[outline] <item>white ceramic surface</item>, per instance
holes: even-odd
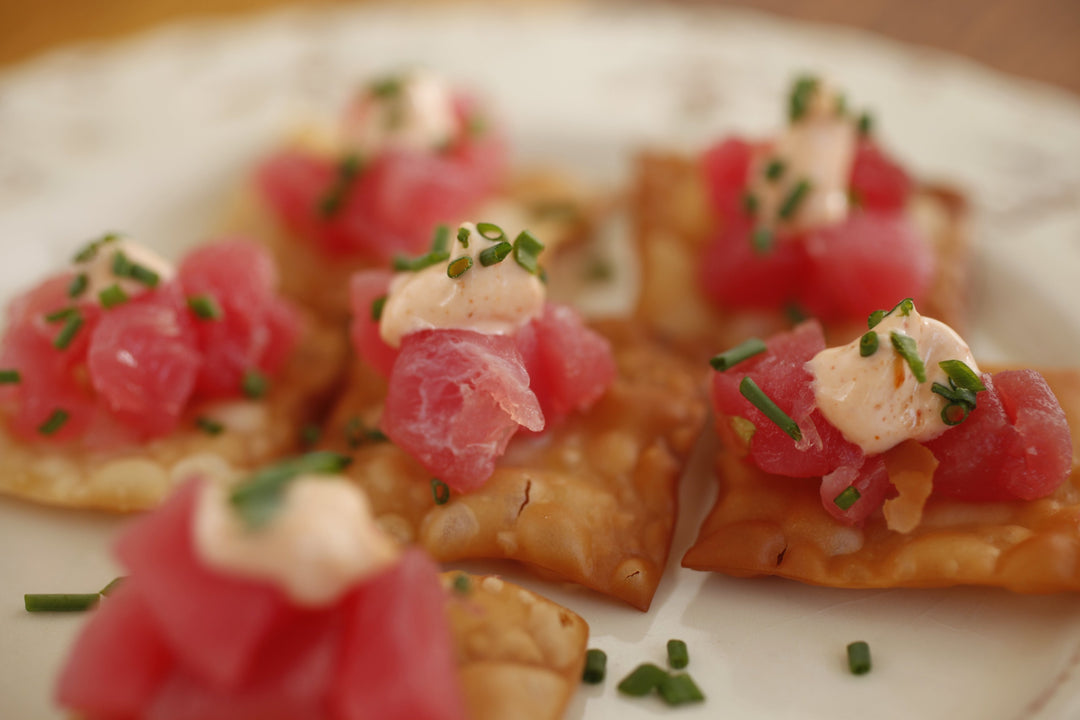
[[[993,74],[968,62],[836,28],[809,26],[736,11],[604,3],[539,8],[367,6],[276,13],[237,22],[176,26],[119,44],[59,52],[0,74],[0,300],[66,260],[71,249],[106,229],[121,229],[173,253],[213,231],[224,199],[259,155],[302,118],[333,113],[353,83],[373,73],[415,63],[430,65],[489,97],[502,112],[522,160],[545,159],[612,186],[625,177],[631,152],[645,144],[694,148],[730,129],[762,134],[780,122],[780,97],[794,72],[807,69],[829,73],[878,116],[885,141],[920,175],[948,179],[969,191],[976,209],[976,354],[1019,362],[1080,363],[1080,314],[1074,311],[1080,267],[1080,103],[1074,96]],[[567,716],[574,719],[695,718],[1061,718],[1080,715],[1080,599],[1073,595],[1029,597],[976,589],[925,591],[838,591],[775,580],[740,581],[677,568],[714,493],[703,454],[682,489],[683,508],[670,566],[650,612],[643,614],[578,589],[544,585],[503,565],[499,570],[564,602],[591,622],[593,645],[609,652],[609,679],[601,688],[582,687]],[[51,682],[81,618],[29,616],[21,610],[23,592],[93,591],[117,573],[106,552],[118,520],[0,500],[0,717],[59,718],[49,701]],[[689,669],[709,698],[703,705],[670,711],[655,700],[624,700],[613,689],[617,680],[642,661],[662,662],[667,638],[685,638],[692,656]],[[847,674],[843,647],[855,638],[870,641],[876,667],[867,677]]]

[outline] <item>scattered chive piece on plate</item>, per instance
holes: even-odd
[[[857,488],[853,486],[848,486],[835,497],[833,501],[838,508],[845,511],[849,509],[861,498],[861,494]]]
[[[927,380],[924,363],[918,354],[917,346],[915,340],[909,336],[892,330],[891,335],[891,341],[894,348],[899,355],[904,358],[916,379],[921,383]]]
[[[669,664],[673,669],[681,669],[686,667],[689,662],[689,658],[687,646],[684,641],[677,639],[670,639],[667,644],[667,649]]]
[[[224,426],[221,422],[205,416],[201,416],[196,419],[195,423],[197,427],[209,435],[214,436],[219,435],[225,430]]]
[[[619,683],[617,687],[618,691],[624,694],[634,696],[643,696],[648,694],[658,687],[664,679],[668,677],[668,672],[652,663],[643,663],[636,668]]]
[[[689,675],[684,673],[666,675],[659,683],[658,690],[661,697],[667,705],[676,706],[692,702],[700,702],[705,699],[704,695]]]
[[[431,482],[431,486],[433,498],[436,505],[444,505],[450,500],[450,489],[445,483],[437,478],[432,478]]]
[[[244,372],[241,383],[241,390],[246,397],[253,399],[258,399],[263,397],[267,392],[269,383],[266,377],[259,371],[254,369],[250,369]]]
[[[868,643],[864,641],[856,641],[847,645],[847,651],[848,665],[852,674],[859,675],[868,673],[871,669],[872,665],[870,651]]]
[[[606,676],[606,666],[607,658],[606,653],[602,650],[593,648],[587,650],[585,660],[582,678],[583,682],[590,684],[598,684],[602,683]]]
[[[101,593],[85,594],[24,594],[24,609],[29,612],[81,612],[93,608],[101,599]]]
[[[64,409],[56,408],[49,416],[38,428],[38,432],[43,435],[52,435],[59,431],[66,423],[71,415]]]
[[[877,352],[879,345],[879,338],[877,333],[871,330],[863,335],[860,340],[859,350],[862,357],[869,357]]]
[[[751,338],[728,350],[713,357],[710,361],[710,365],[716,370],[722,372],[743,361],[766,351],[767,347],[763,341],[757,338]]]
[[[740,393],[768,418],[778,426],[796,442],[802,440],[802,433],[797,423],[781,409],[760,388],[753,379],[748,376],[743,378],[739,387]]]

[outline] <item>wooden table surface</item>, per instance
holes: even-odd
[[[859,27],[911,43],[922,44],[962,54],[1009,73],[1042,80],[1080,94],[1080,0],[680,0],[689,4],[717,2],[758,9],[795,18]],[[289,0],[32,0],[0,0],[0,64],[12,63],[54,46],[81,40],[118,37],[171,19],[200,15],[237,15],[268,7],[288,4]]]

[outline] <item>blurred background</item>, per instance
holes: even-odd
[[[1080,0],[683,0],[683,4],[711,4],[747,7],[798,19],[857,27],[907,42],[942,49],[972,58],[990,67],[1023,77],[1040,80],[1080,94]],[[10,65],[49,48],[73,42],[114,38],[174,19],[201,16],[238,16],[274,6],[299,3],[294,0],[34,0],[0,0],[0,65]]]

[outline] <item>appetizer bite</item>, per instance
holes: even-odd
[[[515,717],[558,720],[576,685],[584,662],[587,627],[578,616],[534,594],[495,578],[449,573],[440,578],[437,566],[419,549],[402,549],[375,524],[364,492],[338,474],[350,459],[325,451],[304,455],[260,470],[238,482],[223,475],[189,477],[170,500],[126,529],[115,549],[128,574],[94,612],[75,645],[58,681],[57,702],[82,717],[104,720],[136,717],[175,720],[407,718],[411,720],[476,720],[510,716],[500,711],[513,706]]]
[[[276,293],[276,268],[261,246],[243,239],[223,240],[191,251],[176,268],[145,246],[108,234],[78,252],[71,267],[43,281],[10,304],[0,352],[0,491],[51,504],[128,511],[155,506],[171,489],[173,470],[195,456],[213,455],[238,467],[251,467],[296,449],[302,425],[310,420],[340,368],[344,345],[334,334],[315,325]]]
[[[352,281],[353,343],[360,358],[328,427],[327,444],[355,456],[348,474],[368,491],[380,522],[402,540],[419,542],[438,559],[511,558],[554,577],[575,581],[647,610],[665,564],[675,520],[677,480],[704,418],[704,402],[690,367],[650,341],[631,323],[610,323],[591,329],[572,308],[546,301],[545,273],[538,260],[543,245],[527,231],[512,236],[495,224],[482,222],[437,230],[432,250],[419,258],[398,260],[398,274],[375,270],[358,273]]]
[[[754,339],[714,359],[713,400],[722,447],[718,463],[721,495],[682,564],[687,567],[744,576],[773,574],[817,584],[845,587],[925,587],[964,584],[1000,586],[1025,593],[1080,589],[1080,477],[1075,464],[1077,439],[1069,430],[1080,422],[1080,371],[980,370],[963,340],[948,325],[920,315],[909,298],[888,312],[873,313],[868,331],[846,345],[826,349],[820,324],[813,320],[763,342]]]
[[[358,269],[383,266],[396,255],[422,253],[436,224],[459,221],[477,213],[545,228],[553,242],[584,231],[587,204],[580,186],[553,172],[509,173],[507,145],[501,128],[475,100],[450,87],[446,81],[426,71],[409,71],[376,80],[358,90],[334,130],[312,129],[262,162],[255,172],[253,192],[233,223],[267,241],[285,272],[283,288],[287,295],[325,315],[345,320],[348,313],[347,278]]]
[[[871,311],[909,295],[932,315],[959,328],[963,326],[968,252],[963,198],[946,189],[916,184],[878,142],[868,115],[854,114],[843,95],[819,77],[800,77],[788,97],[788,125],[774,138],[758,142],[731,136],[706,149],[698,158],[650,152],[639,157],[634,212],[643,279],[636,316],[699,357],[752,335],[769,335],[810,316],[821,319],[827,338],[847,338]]]

